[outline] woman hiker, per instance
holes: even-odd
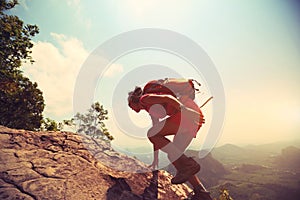
[[[171,179],[172,184],[180,184],[188,181],[193,186],[194,194],[191,200],[212,200],[208,191],[204,188],[196,174],[200,169],[200,165],[193,159],[185,155],[184,152],[191,142],[204,122],[204,119],[201,111],[197,104],[190,98],[186,97],[181,97],[179,100],[171,95],[165,94],[144,94],[142,88],[136,87],[134,91],[128,93],[128,104],[131,109],[138,113],[140,110],[144,110],[148,112],[152,120],[152,126],[148,131],[147,136],[153,145],[154,155],[154,159],[152,163],[149,167],[155,168],[158,167],[158,151],[161,150],[167,153],[168,158],[177,170],[176,176]],[[173,141],[172,142],[165,136],[174,135]]]

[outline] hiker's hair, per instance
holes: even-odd
[[[129,92],[128,95],[128,102],[137,103],[139,102],[139,98],[140,98],[143,92],[144,91],[140,88],[142,87],[138,87],[136,86],[134,90],[134,91]]]

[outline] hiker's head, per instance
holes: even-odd
[[[143,92],[141,88],[139,87],[135,87],[134,91],[129,92],[128,95],[128,104],[130,108],[137,112],[139,112],[142,108],[141,104],[140,103],[140,97],[141,97]]]

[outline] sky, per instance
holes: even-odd
[[[20,17],[25,23],[38,25],[40,32],[33,40],[34,44],[32,56],[36,62],[32,65],[24,63],[23,70],[25,75],[37,82],[44,95],[46,105],[44,116],[60,121],[64,119],[70,119],[73,115],[73,99],[75,84],[79,73],[88,58],[104,43],[114,37],[125,32],[145,28],[166,29],[183,35],[195,42],[204,50],[213,63],[221,79],[225,95],[225,120],[220,122],[223,126],[217,145],[229,143],[236,144],[261,144],[282,141],[299,139],[300,129],[300,95],[298,87],[300,83],[300,52],[298,4],[294,1],[268,0],[263,1],[259,0],[245,1],[234,0],[222,1],[213,0],[163,1],[154,0],[150,1],[142,0],[105,0],[101,1],[91,0],[20,0],[20,4],[10,12]],[[110,132],[115,138],[112,144],[117,147],[124,148],[128,146],[133,148],[148,145],[145,131],[138,134],[139,140],[125,133],[118,124],[118,120],[124,121],[129,120],[137,126],[146,128],[150,126],[149,116],[142,112],[137,114],[128,109],[122,109],[114,113],[113,100],[118,85],[143,65],[153,65],[162,66],[161,70],[156,70],[154,74],[159,78],[164,75],[163,66],[183,77],[191,77],[203,82],[202,93],[198,95],[196,100],[199,105],[212,95],[211,86],[207,82],[201,71],[195,71],[191,65],[178,56],[159,50],[145,49],[123,55],[113,61],[97,81],[97,86],[93,101],[100,101],[108,111],[110,119],[107,123]],[[207,121],[205,125],[200,131],[192,146],[198,150],[208,134],[211,122],[214,118],[212,110],[215,108],[211,102],[202,109]],[[126,94],[132,89],[135,84],[144,84],[149,80],[142,80],[138,77],[131,76],[130,82],[122,85]],[[128,113],[130,119],[117,119],[118,115],[124,112]],[[125,103],[127,97],[123,95]],[[149,74],[149,78],[154,76]]]

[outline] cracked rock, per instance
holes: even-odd
[[[170,183],[172,177],[168,172],[160,170],[155,172],[133,173],[128,171],[134,169],[137,171],[145,171],[146,165],[135,159],[114,151],[109,145],[102,141],[85,136],[69,132],[48,132],[44,131],[38,132],[10,129],[0,125],[0,199],[7,200],[19,199],[26,200],[62,199],[67,200],[80,200],[84,199],[107,200],[115,200],[120,199],[124,200],[167,199],[185,199],[191,190],[189,187],[184,184],[175,186]]]

